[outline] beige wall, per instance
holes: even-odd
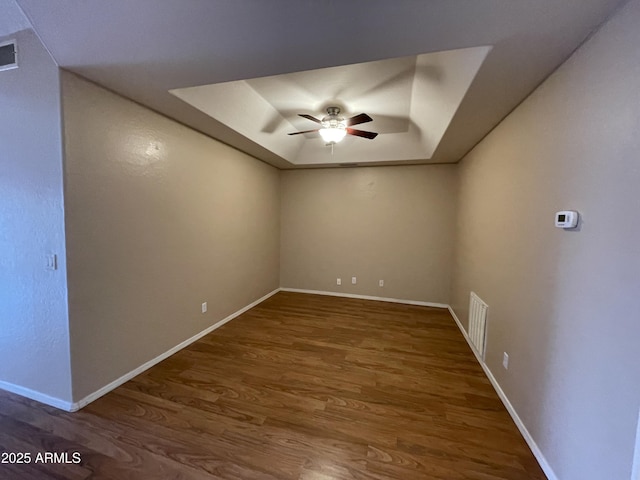
[[[630,479],[635,428],[640,402],[640,320],[637,297],[640,293],[640,28],[640,1],[633,0],[466,157],[461,164],[457,241],[453,276],[452,303],[459,317],[466,323],[469,291],[476,291],[490,306],[486,361],[560,480]],[[553,227],[554,211],[574,208],[584,219],[579,231],[564,231]],[[502,353],[510,353],[509,371],[501,367]]]
[[[65,166],[65,194],[73,399],[77,401],[271,291],[279,287],[279,173],[274,168],[73,75],[62,72],[66,159]],[[201,314],[201,303],[207,301],[208,313]]]
[[[455,165],[432,165],[283,171],[281,175],[282,190],[281,215],[281,287],[349,293],[441,303],[448,303],[455,206]],[[357,276],[357,285],[351,285],[351,276]],[[335,285],[338,277],[342,278],[342,286]],[[380,279],[385,281],[384,287],[377,286]]]
[[[19,68],[0,72],[0,387],[59,406],[71,401],[71,384],[67,306],[63,196],[62,143],[60,116],[59,77],[57,66],[33,32],[26,29],[0,41],[17,39],[19,55]],[[46,256],[58,255],[58,270],[47,270]]]

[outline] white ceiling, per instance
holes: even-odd
[[[19,31],[30,28],[31,26],[29,22],[20,9],[16,4],[14,0],[0,0],[0,37],[9,36]]]
[[[623,0],[268,0],[54,0],[16,0],[59,65],[280,168],[355,162],[363,164],[456,162],[558,66]],[[314,128],[312,122],[294,116],[299,112],[322,117],[322,109],[335,101],[350,114],[366,112],[375,119],[360,128],[381,132],[375,140],[349,138],[336,147],[333,158],[318,138],[286,135],[290,130]],[[224,90],[233,101],[218,101]],[[8,0],[0,0],[1,9]],[[189,99],[196,107],[180,99]]]
[[[173,94],[294,165],[299,166],[415,161],[430,159],[491,47],[471,48],[377,61],[210,85],[172,90]],[[317,133],[294,136],[286,135],[291,132],[315,129],[318,125],[297,115],[303,113],[322,118],[328,106],[338,106],[345,118],[365,112],[373,118],[372,122],[355,126],[354,128],[378,132],[379,136],[372,140],[347,135],[335,148],[327,147]]]

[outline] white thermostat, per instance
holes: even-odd
[[[577,227],[578,223],[579,215],[577,211],[560,211],[555,214],[555,226],[559,228],[569,229]]]

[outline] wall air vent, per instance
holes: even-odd
[[[17,60],[17,48],[15,40],[4,42],[0,42],[0,71],[16,68],[18,67]]]

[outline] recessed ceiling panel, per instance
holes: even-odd
[[[350,65],[326,68],[253,79],[176,89],[169,92],[266,149],[295,165],[323,165],[351,163],[403,162],[412,160],[429,161],[491,47],[482,46]],[[287,133],[316,129],[318,124],[298,115],[305,114],[321,119],[332,105],[339,107],[344,118],[366,112],[374,121],[356,127],[380,134],[373,140],[348,135],[343,141],[332,147],[326,146],[317,133],[291,136]]]

